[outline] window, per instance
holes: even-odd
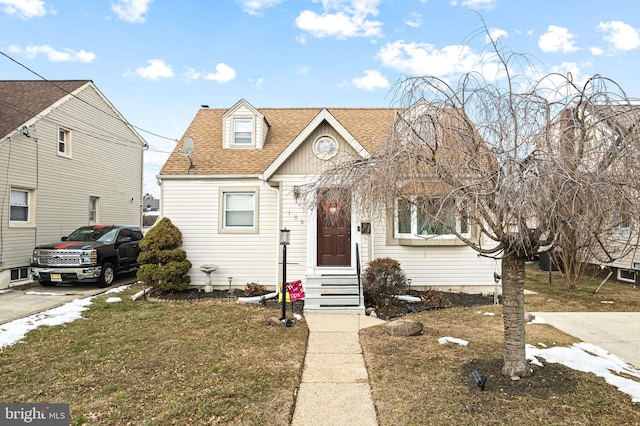
[[[252,145],[252,134],[253,120],[249,118],[243,118],[241,119],[234,119],[234,144],[239,145]]]
[[[25,280],[29,278],[29,268],[25,266],[25,267],[14,268],[10,270],[10,281],[18,281]]]
[[[628,215],[622,215],[616,219],[614,227],[614,232],[616,233],[620,233],[629,234],[631,230],[632,222],[632,218]]]
[[[96,224],[100,221],[99,216],[100,199],[97,197],[89,197],[89,224],[94,225],[92,224]]]
[[[33,206],[35,197],[34,194],[34,190],[16,188],[12,188],[10,198],[10,225],[20,225],[31,224],[34,218]]]
[[[62,156],[71,157],[71,133],[69,130],[62,128],[58,128],[58,155]]]
[[[396,234],[402,238],[411,238],[417,235],[422,236],[454,236],[452,228],[457,230],[460,234],[466,235],[470,234],[468,218],[459,216],[458,217],[452,207],[447,211],[440,213],[440,221],[436,221],[432,219],[438,214],[439,205],[436,199],[430,202],[428,198],[418,197],[413,200],[401,199],[397,201],[396,218]]]
[[[224,193],[224,227],[254,227],[254,193]]]
[[[618,269],[618,280],[635,283],[636,279],[636,275],[635,271],[631,270],[623,269]]]

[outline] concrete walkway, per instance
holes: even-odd
[[[292,426],[323,425],[378,425],[366,367],[359,340],[359,330],[385,322],[381,320],[362,315],[306,314],[305,318],[309,329],[309,338],[302,378],[292,422]]]

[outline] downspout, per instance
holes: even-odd
[[[277,247],[280,241],[279,236],[279,230],[282,225],[281,221],[281,217],[282,203],[280,187],[281,183],[279,183],[278,189],[275,188],[269,185],[266,180],[265,181],[262,176],[260,178],[265,188],[276,193],[277,201],[276,222],[278,225],[275,235],[275,247]],[[275,284],[276,290],[278,287],[278,281],[279,271],[280,269],[277,261],[275,264]]]

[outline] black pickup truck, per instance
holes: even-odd
[[[112,284],[117,273],[135,270],[140,267],[137,260],[140,249],[139,245],[143,235],[139,227],[133,226],[101,225],[81,227],[72,232],[69,236],[63,237],[61,242],[43,245],[36,247],[33,252],[31,267],[33,279],[37,281],[43,286],[53,286],[60,282],[97,282],[102,287],[107,287]]]

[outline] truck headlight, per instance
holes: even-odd
[[[97,251],[95,250],[86,250],[82,252],[81,257],[81,263],[84,264],[96,264],[97,262]]]

